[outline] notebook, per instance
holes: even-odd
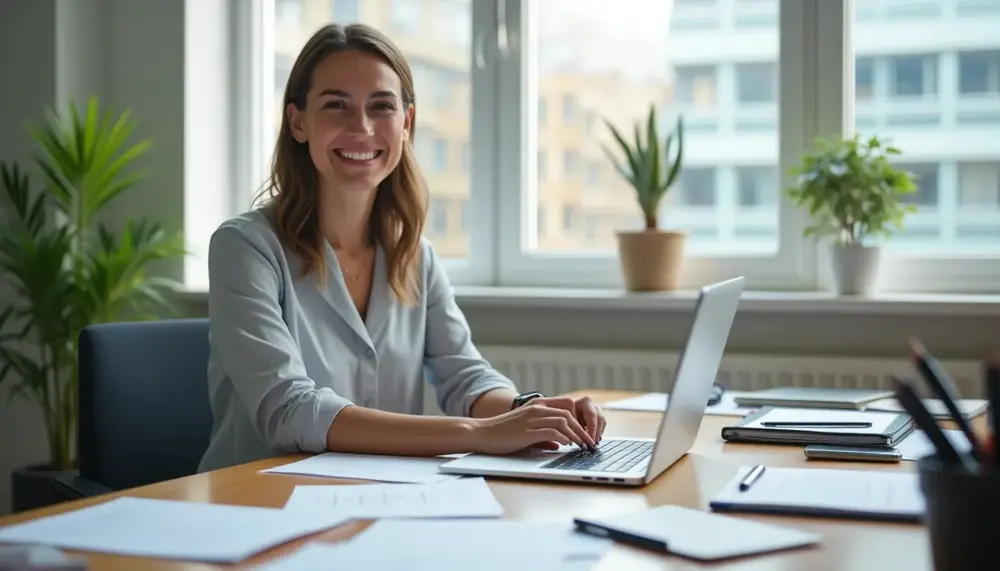
[[[840,389],[816,387],[777,387],[768,389],[740,394],[733,400],[738,407],[760,407],[769,406],[863,410],[868,403],[887,398],[892,397],[892,391],[886,390],[854,389]]]
[[[767,467],[762,475],[745,491],[740,491],[740,482],[753,467],[745,466],[739,469],[736,475],[709,503],[711,509],[719,511],[817,516],[875,520],[921,522],[925,511],[924,499],[919,486],[919,475],[915,472],[903,472]]]
[[[723,428],[720,436],[726,441],[786,444],[818,444],[852,446],[892,447],[906,437],[914,429],[914,423],[909,414],[822,409],[786,408],[765,407],[749,414],[737,423]],[[871,423],[869,428],[835,428],[827,426],[793,426],[797,423],[810,423],[828,422],[837,423],[852,422]],[[786,426],[768,426],[769,423],[786,423]]]
[[[818,544],[820,540],[819,535],[750,520],[734,518],[674,505],[665,505],[642,512],[595,518],[575,518],[574,522],[580,531],[652,550],[669,553],[701,561],[711,561],[784,550]]]

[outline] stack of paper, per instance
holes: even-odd
[[[665,393],[653,392],[606,403],[602,407],[608,410],[618,410],[652,412],[665,412],[669,396]],[[734,399],[739,396],[747,393],[732,391],[726,391],[719,403],[711,406],[706,406],[705,415],[732,416],[743,416],[755,410],[754,408],[740,407],[735,404]]]
[[[324,510],[332,514],[360,519],[391,518],[472,517],[499,517],[503,512],[484,478],[469,478],[432,484],[391,484],[341,485],[299,485],[295,487],[286,504],[284,509],[303,511]]]
[[[74,550],[99,552],[131,556],[227,563],[236,563],[274,546],[342,524],[346,520],[331,511],[293,512],[279,509],[127,497],[120,497],[97,505],[0,528],[0,543],[19,543],[45,545]]]
[[[380,520],[357,536],[342,543],[329,545],[311,544],[292,554],[259,567],[267,571],[291,571],[323,569],[349,569],[353,571],[383,571],[389,569],[404,569],[412,571],[580,571],[591,569],[601,560],[611,544],[608,540],[573,531],[568,524],[558,523],[497,520],[452,521]]]
[[[457,479],[461,476],[439,473],[438,467],[449,459],[443,458],[409,457],[338,453],[324,453],[295,462],[260,471],[263,473],[283,474],[404,483],[431,483]]]

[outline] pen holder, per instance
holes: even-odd
[[[949,465],[943,465],[935,454],[918,460],[919,483],[926,507],[925,520],[928,526],[934,571],[954,571],[974,569],[1000,569],[1000,472],[995,468],[989,468],[979,472],[971,472]]]

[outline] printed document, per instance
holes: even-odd
[[[297,475],[403,483],[432,483],[458,479],[460,476],[440,473],[437,468],[449,459],[442,458],[410,457],[339,453],[327,452],[288,464],[264,470],[260,473],[290,474]]]
[[[45,545],[66,549],[132,556],[223,563],[236,563],[271,547],[342,524],[346,519],[329,512],[292,513],[281,509],[127,497],[120,497],[93,506],[0,528],[0,543],[19,543]]]
[[[738,487],[743,478],[753,467],[745,466],[709,504],[713,509],[736,511],[814,515],[868,516],[879,519],[917,521],[925,511],[924,499],[919,487],[918,475],[913,472],[891,472],[854,470],[767,467],[764,473],[744,492]]]
[[[535,522],[508,520],[430,520],[387,519],[377,521],[356,537],[337,544],[311,544],[292,554],[259,567],[259,571],[291,571],[325,569],[349,569],[353,571],[383,571],[387,569],[404,569],[408,571],[542,571],[584,571],[594,568],[612,544],[609,540],[574,531],[571,525],[560,522]]]
[[[351,485],[297,485],[285,505],[285,510],[325,510],[329,513],[361,519],[387,518],[446,517],[499,517],[504,512],[484,478],[464,478],[459,480],[430,484],[373,484]]]

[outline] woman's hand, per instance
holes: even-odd
[[[494,417],[475,419],[473,434],[474,451],[490,454],[510,454],[532,447],[554,449],[561,445],[575,444],[583,449],[596,449],[596,441],[581,425],[573,413],[561,407],[549,406],[536,401],[551,400],[538,398],[514,410]]]
[[[544,406],[562,409],[571,413],[580,425],[584,427],[588,434],[595,443],[600,443],[606,425],[606,421],[599,406],[595,404],[589,396],[586,396],[575,400],[570,397],[546,397],[531,399],[524,407],[535,406]]]

